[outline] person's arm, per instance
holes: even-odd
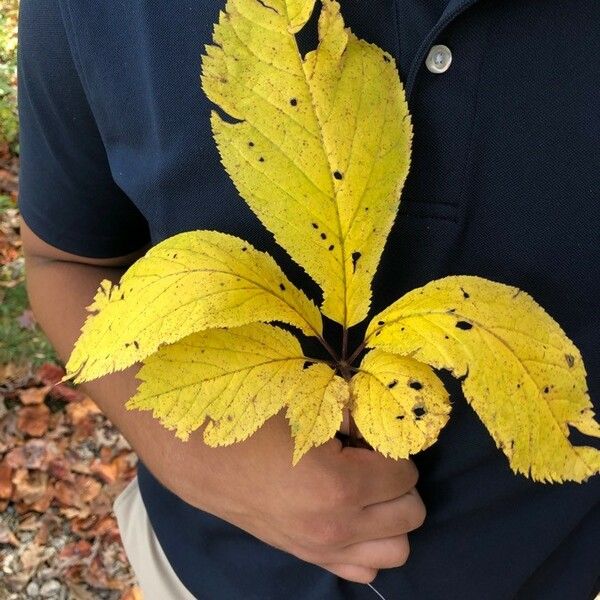
[[[137,365],[88,383],[84,387],[133,447],[149,470],[168,488],[191,505],[218,516],[270,544],[310,562],[323,565],[341,576],[359,581],[372,580],[378,568],[399,565],[406,560],[408,545],[405,533],[422,522],[425,511],[414,489],[417,471],[411,462],[395,462],[369,450],[343,449],[337,439],[307,453],[296,467],[292,467],[292,441],[289,427],[282,413],[269,420],[258,432],[242,443],[214,449],[203,444],[201,429],[183,444],[146,411],[125,411],[124,404],[137,390]],[[19,22],[20,206],[28,292],[35,316],[64,361],[69,356],[101,279],[118,280],[126,267],[151,244],[151,229],[146,217],[154,211],[136,203],[116,181],[97,114],[102,112],[102,94],[87,87],[86,63],[77,54],[79,31],[71,29],[70,20],[62,15],[63,3],[56,0],[21,0]],[[124,126],[121,145],[130,143]]]
[[[247,441],[227,447],[210,448],[202,440],[202,430],[195,431],[188,442],[181,442],[146,411],[127,411],[123,405],[136,391],[138,382],[135,377],[139,364],[81,385],[123,434],[152,473],[168,488],[188,503],[230,522],[269,544],[323,567],[342,577],[360,582],[371,582],[379,569],[403,565],[407,558],[409,549],[406,533],[421,525],[425,517],[425,509],[414,487],[418,475],[412,462],[387,459],[377,452],[356,448],[343,448],[336,438],[310,452],[292,468],[292,441],[289,427],[282,413],[271,419]],[[124,271],[143,251],[116,258],[90,259],[64,252],[44,242],[23,221],[21,230],[26,264],[26,282],[32,308],[37,320],[63,360],[67,361],[87,314],[86,309],[103,278],[118,281]]]

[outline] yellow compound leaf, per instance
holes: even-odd
[[[388,353],[374,349],[366,355],[360,366],[360,371],[351,379],[352,415],[359,430],[372,447],[385,455],[395,459],[404,459],[432,445],[437,439],[440,431],[448,421],[451,408],[448,395],[442,383],[430,367],[411,358]]]
[[[255,322],[276,320],[298,326],[306,335],[320,335],[322,327],[321,316],[316,306],[299,290],[290,283],[272,258],[239,238],[213,231],[193,231],[176,235],[156,245],[131,266],[116,285],[104,280],[88,310],[97,313],[88,317],[67,364],[65,380],[76,374],[75,383],[87,381],[129,366],[152,354],[162,344],[175,342],[191,333],[214,327],[230,327]]]
[[[315,2],[284,0],[229,0],[214,30],[213,45],[207,46],[202,66],[202,84],[206,95],[238,122],[230,124],[213,112],[212,126],[223,164],[244,199],[276,239],[324,290],[323,314],[348,327],[364,320],[371,301],[371,283],[399,204],[400,192],[409,167],[412,128],[401,84],[393,59],[378,47],[356,38],[344,25],[337,2],[324,0],[319,22],[319,47],[302,59],[292,33],[301,27]]]
[[[449,369],[457,377],[464,377],[462,384],[465,396],[508,458],[512,469],[537,481],[583,481],[600,471],[600,451],[588,446],[573,446],[569,441],[569,425],[590,436],[600,437],[600,425],[594,419],[594,412],[587,391],[585,370],[580,353],[555,321],[528,295],[513,287],[470,276],[453,276],[432,282],[407,294],[374,318],[367,329],[367,346],[407,356],[439,368]]]
[[[294,466],[310,448],[321,445],[334,437],[341,424],[343,415],[342,410],[348,405],[350,396],[348,383],[336,374],[327,364],[315,364],[304,370],[296,385],[290,392],[286,416],[290,423],[292,436],[296,439],[293,460]]]
[[[300,382],[305,386],[305,415],[301,415],[298,407],[291,409],[295,416],[294,434],[299,438],[305,451],[310,447],[310,439],[316,443],[323,437],[313,432],[313,428],[330,428],[316,419],[332,411],[331,407],[319,409],[319,396],[331,405],[340,387],[331,369],[323,364],[303,370],[305,360],[299,342],[291,333],[270,325],[254,323],[231,329],[214,329],[193,334],[171,345],[165,346],[146,359],[137,376],[142,381],[136,394],[126,404],[127,408],[149,410],[169,429],[174,429],[179,438],[186,440],[191,432],[199,428],[208,420],[203,436],[206,443],[211,446],[228,445],[245,439],[254,433],[265,421],[283,408]]]

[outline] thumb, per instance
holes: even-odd
[[[342,422],[338,431],[346,435],[349,435],[350,423],[351,416],[350,414],[350,410],[345,408],[343,411],[343,417]],[[363,437],[362,433],[358,429],[355,423],[355,430],[357,435],[359,439],[362,439]]]

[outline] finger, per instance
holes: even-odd
[[[350,413],[348,409],[344,409],[343,412],[343,417],[342,422],[339,429],[340,432],[346,435],[350,434],[349,433]]]
[[[372,582],[375,578],[378,572],[376,569],[369,568],[355,565],[347,564],[328,563],[317,565],[331,572],[337,576],[350,581],[367,584]]]
[[[353,543],[358,543],[362,541],[374,540],[392,537],[410,532],[420,527],[424,522],[426,515],[426,509],[417,491],[415,488],[399,498],[381,503],[370,505],[362,509],[358,515],[353,520],[352,525],[353,529],[352,533]]]
[[[346,435],[350,434],[349,433],[350,425],[350,413],[349,409],[343,409],[343,419],[338,431]],[[362,433],[357,429],[355,423],[355,431],[357,438],[362,439],[363,437]]]
[[[381,453],[362,448],[344,447],[339,454],[343,462],[344,471],[353,481],[357,487],[359,500],[362,506],[383,502],[397,498],[403,495],[416,485],[418,478],[418,470],[411,460],[397,460],[385,457]]]
[[[362,542],[341,549],[333,553],[331,560],[339,563],[355,565],[359,567],[375,569],[390,568],[398,567],[405,564],[409,556],[410,548],[407,535],[403,534],[398,536]],[[329,561],[328,557],[325,560]]]
[[[340,562],[355,564],[363,564],[358,559],[358,555],[363,553],[365,548],[364,544],[403,536],[421,526],[425,520],[426,512],[423,502],[415,489],[414,493],[405,494],[399,498],[378,504],[374,504],[360,510],[346,522],[346,530],[342,539],[337,543],[323,546],[320,551],[319,561]],[[380,567],[384,565],[374,565]]]

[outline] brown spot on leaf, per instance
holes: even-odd
[[[468,330],[472,329],[473,325],[470,323],[462,320],[457,322],[455,326],[460,329],[465,331]]]
[[[290,105],[294,107],[297,106],[297,102],[298,103],[296,98],[291,98],[290,101]]]
[[[413,413],[417,419],[418,420],[419,419],[426,414],[426,410],[424,407],[420,406],[415,406],[413,409]]]
[[[343,177],[342,173],[336,170],[333,174],[334,178],[337,180],[342,180],[343,178]]]
[[[565,354],[565,359],[569,368],[571,368],[574,366],[575,362],[575,358],[573,355],[569,354]]]
[[[410,388],[414,389],[415,390],[420,390],[423,388],[423,384],[419,381],[415,380],[411,380],[408,384]]]
[[[392,389],[397,386],[398,382],[399,381],[395,379],[388,383],[387,386],[390,389]]]
[[[356,251],[351,254],[351,255],[353,266],[353,272],[355,272],[357,263],[361,256],[362,256],[360,252]]]

